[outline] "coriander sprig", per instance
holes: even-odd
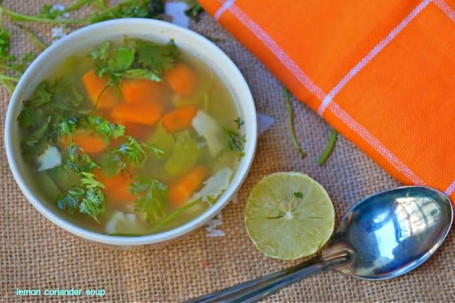
[[[241,159],[245,154],[244,148],[245,149],[246,138],[244,134],[242,134],[242,127],[244,124],[244,123],[240,118],[240,117],[233,121],[235,122],[237,126],[237,130],[234,130],[226,128],[223,129],[226,135],[227,139],[227,148],[235,152],[236,153],[238,158]]]
[[[84,153],[80,147],[73,143],[68,150],[67,158],[64,164],[64,167],[77,173],[80,178],[80,185],[75,185],[71,188],[62,196],[58,199],[57,204],[59,208],[73,215],[78,209],[80,213],[88,215],[94,219],[99,224],[99,217],[105,210],[105,196],[103,191],[104,185],[96,179],[93,173],[94,170],[99,167],[91,158],[88,154]]]
[[[155,179],[148,177],[141,176],[136,178],[134,182],[130,185],[129,189],[130,193],[137,196],[135,203],[135,212],[146,212],[146,222],[149,223],[153,220],[160,218],[164,213],[164,207],[167,201],[167,197],[168,189],[166,185]]]

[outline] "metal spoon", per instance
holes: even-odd
[[[321,255],[309,261],[281,271],[210,294],[186,302],[254,302],[306,277],[327,270],[334,270],[353,277],[369,280],[381,280],[393,278],[404,274],[414,269],[427,260],[441,245],[449,232],[453,218],[453,209],[450,201],[445,195],[438,191],[427,187],[402,187],[378,193],[365,199],[350,209],[343,219],[331,242]]]

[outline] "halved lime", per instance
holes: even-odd
[[[325,189],[317,182],[305,174],[296,172],[280,172],[266,176],[255,185],[251,192],[246,205],[245,214],[245,221],[247,232],[257,248],[267,256],[285,260],[291,260],[310,255],[318,251],[329,239],[334,229],[334,219],[335,215],[332,203]]]

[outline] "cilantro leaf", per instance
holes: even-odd
[[[159,82],[161,81],[161,79],[158,75],[153,72],[148,70],[149,69],[131,69],[126,71],[125,71],[122,76],[126,79],[148,79],[152,81]]]
[[[69,159],[64,163],[64,167],[72,170],[78,173],[80,177],[80,186],[74,186],[66,192],[63,196],[58,199],[57,204],[60,209],[72,214],[78,209],[80,213],[86,214],[94,219],[99,224],[99,217],[105,210],[105,196],[102,190],[105,186],[97,180],[92,172],[98,165],[76,145],[72,144],[69,150]]]
[[[89,188],[86,190],[79,207],[80,212],[88,215],[94,219],[98,223],[100,223],[98,217],[105,211],[105,207],[104,202],[105,198],[104,194],[100,188]]]
[[[125,45],[120,45],[114,52],[114,57],[112,61],[110,61],[111,65],[111,69],[115,71],[124,71],[130,68],[134,61],[135,57],[135,51],[129,47]]]
[[[89,23],[95,23],[108,20],[122,18],[160,18],[164,13],[164,0],[125,0],[113,6],[94,13],[89,19]]]
[[[84,129],[90,130],[99,135],[104,135],[106,143],[112,138],[116,139],[124,135],[125,130],[124,126],[113,123],[107,120],[97,116],[88,115],[81,119],[81,127],[86,128]]]
[[[235,152],[236,152],[237,155],[239,159],[243,157],[245,153],[244,151],[245,147],[244,146],[246,142],[246,137],[240,133],[236,131],[230,129],[224,128],[224,131],[227,137],[227,148]],[[242,124],[243,126],[243,121],[239,118],[233,121],[237,123],[237,127],[240,131]]]
[[[145,67],[150,69],[153,73],[159,76],[165,71],[173,67],[173,66],[179,58],[180,55],[178,49],[173,40],[170,40],[167,45],[161,45],[148,41],[136,40],[136,45],[138,57],[139,62]]]
[[[83,152],[83,151],[80,147],[73,143],[69,146],[68,157],[64,163],[64,167],[73,171],[79,174],[86,172],[93,172],[94,169],[99,167],[90,157],[90,156]]]
[[[166,185],[155,179],[148,177],[139,177],[130,184],[129,190],[131,194],[138,196],[135,202],[135,212],[146,212],[146,222],[149,223],[153,220],[160,218],[164,213],[164,207],[167,202],[167,195],[168,189]]]
[[[108,64],[110,52],[110,48],[111,44],[109,41],[104,41],[99,47],[93,48],[90,52],[89,56],[93,61],[95,67],[96,73],[98,77],[102,77],[107,73],[109,72],[109,64]]]
[[[293,193],[296,198],[303,199],[304,196],[302,192],[295,192]]]
[[[38,85],[38,86],[35,91],[34,96],[29,100],[25,101],[24,105],[28,106],[33,107],[39,107],[51,101],[52,99],[52,95],[48,92],[47,83],[43,82]]]
[[[148,151],[152,152],[157,158],[161,157],[164,153],[162,150],[152,146],[152,145],[146,143],[142,143],[133,137],[127,137],[128,141],[122,144],[115,152],[123,156],[126,163],[127,163],[133,166],[140,166],[144,165],[148,157]]]
[[[196,22],[199,22],[201,18],[201,14],[205,11],[204,10],[200,4],[195,1],[190,1],[193,2],[191,6],[184,12],[186,16],[187,16]]]
[[[11,37],[10,31],[6,28],[2,26],[0,28],[0,58],[4,58],[7,56],[8,56],[10,49],[10,35]]]
[[[58,208],[72,215],[74,214],[80,204],[81,198],[84,194],[84,190],[80,187],[74,187],[69,190],[68,190],[66,194],[58,199],[57,204]]]

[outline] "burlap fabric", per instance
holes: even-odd
[[[286,132],[286,117],[281,86],[262,64],[209,17],[205,15],[200,23],[190,25],[193,30],[224,40],[217,43],[240,68],[252,90],[258,111],[276,118],[276,124],[260,137],[256,157],[250,173],[240,192],[237,204],[230,203],[222,212],[224,224],[219,227],[227,233],[224,237],[208,238],[204,228],[162,247],[149,246],[131,250],[114,249],[83,241],[56,227],[37,212],[20,192],[9,170],[4,150],[3,127],[9,96],[5,90],[1,90],[2,102],[0,108],[1,125],[0,224],[0,302],[26,301],[85,302],[93,300],[111,302],[177,302],[290,266],[296,262],[282,262],[266,258],[256,250],[246,233],[243,222],[243,212],[247,196],[253,185],[264,175],[278,171],[302,171],[313,177],[326,187],[335,205],[338,223],[350,206],[370,194],[399,185],[398,183],[347,140],[340,138],[333,154],[324,167],[317,166],[316,159],[328,137],[330,127],[305,106],[293,100],[296,109],[298,136],[309,156],[303,161],[292,148]],[[437,254],[417,270],[403,277],[383,282],[367,282],[329,272],[309,278],[270,297],[268,302],[386,302],[390,301],[423,302],[455,302],[455,266],[453,262],[455,246],[455,236],[453,232]],[[84,295],[79,297],[18,297],[15,289],[105,289],[105,297],[96,299]],[[26,13],[37,12],[47,0],[8,0],[4,5]],[[24,34],[8,24],[13,33],[13,50],[19,54],[32,47]],[[32,26],[48,43],[50,40],[50,26]]]

